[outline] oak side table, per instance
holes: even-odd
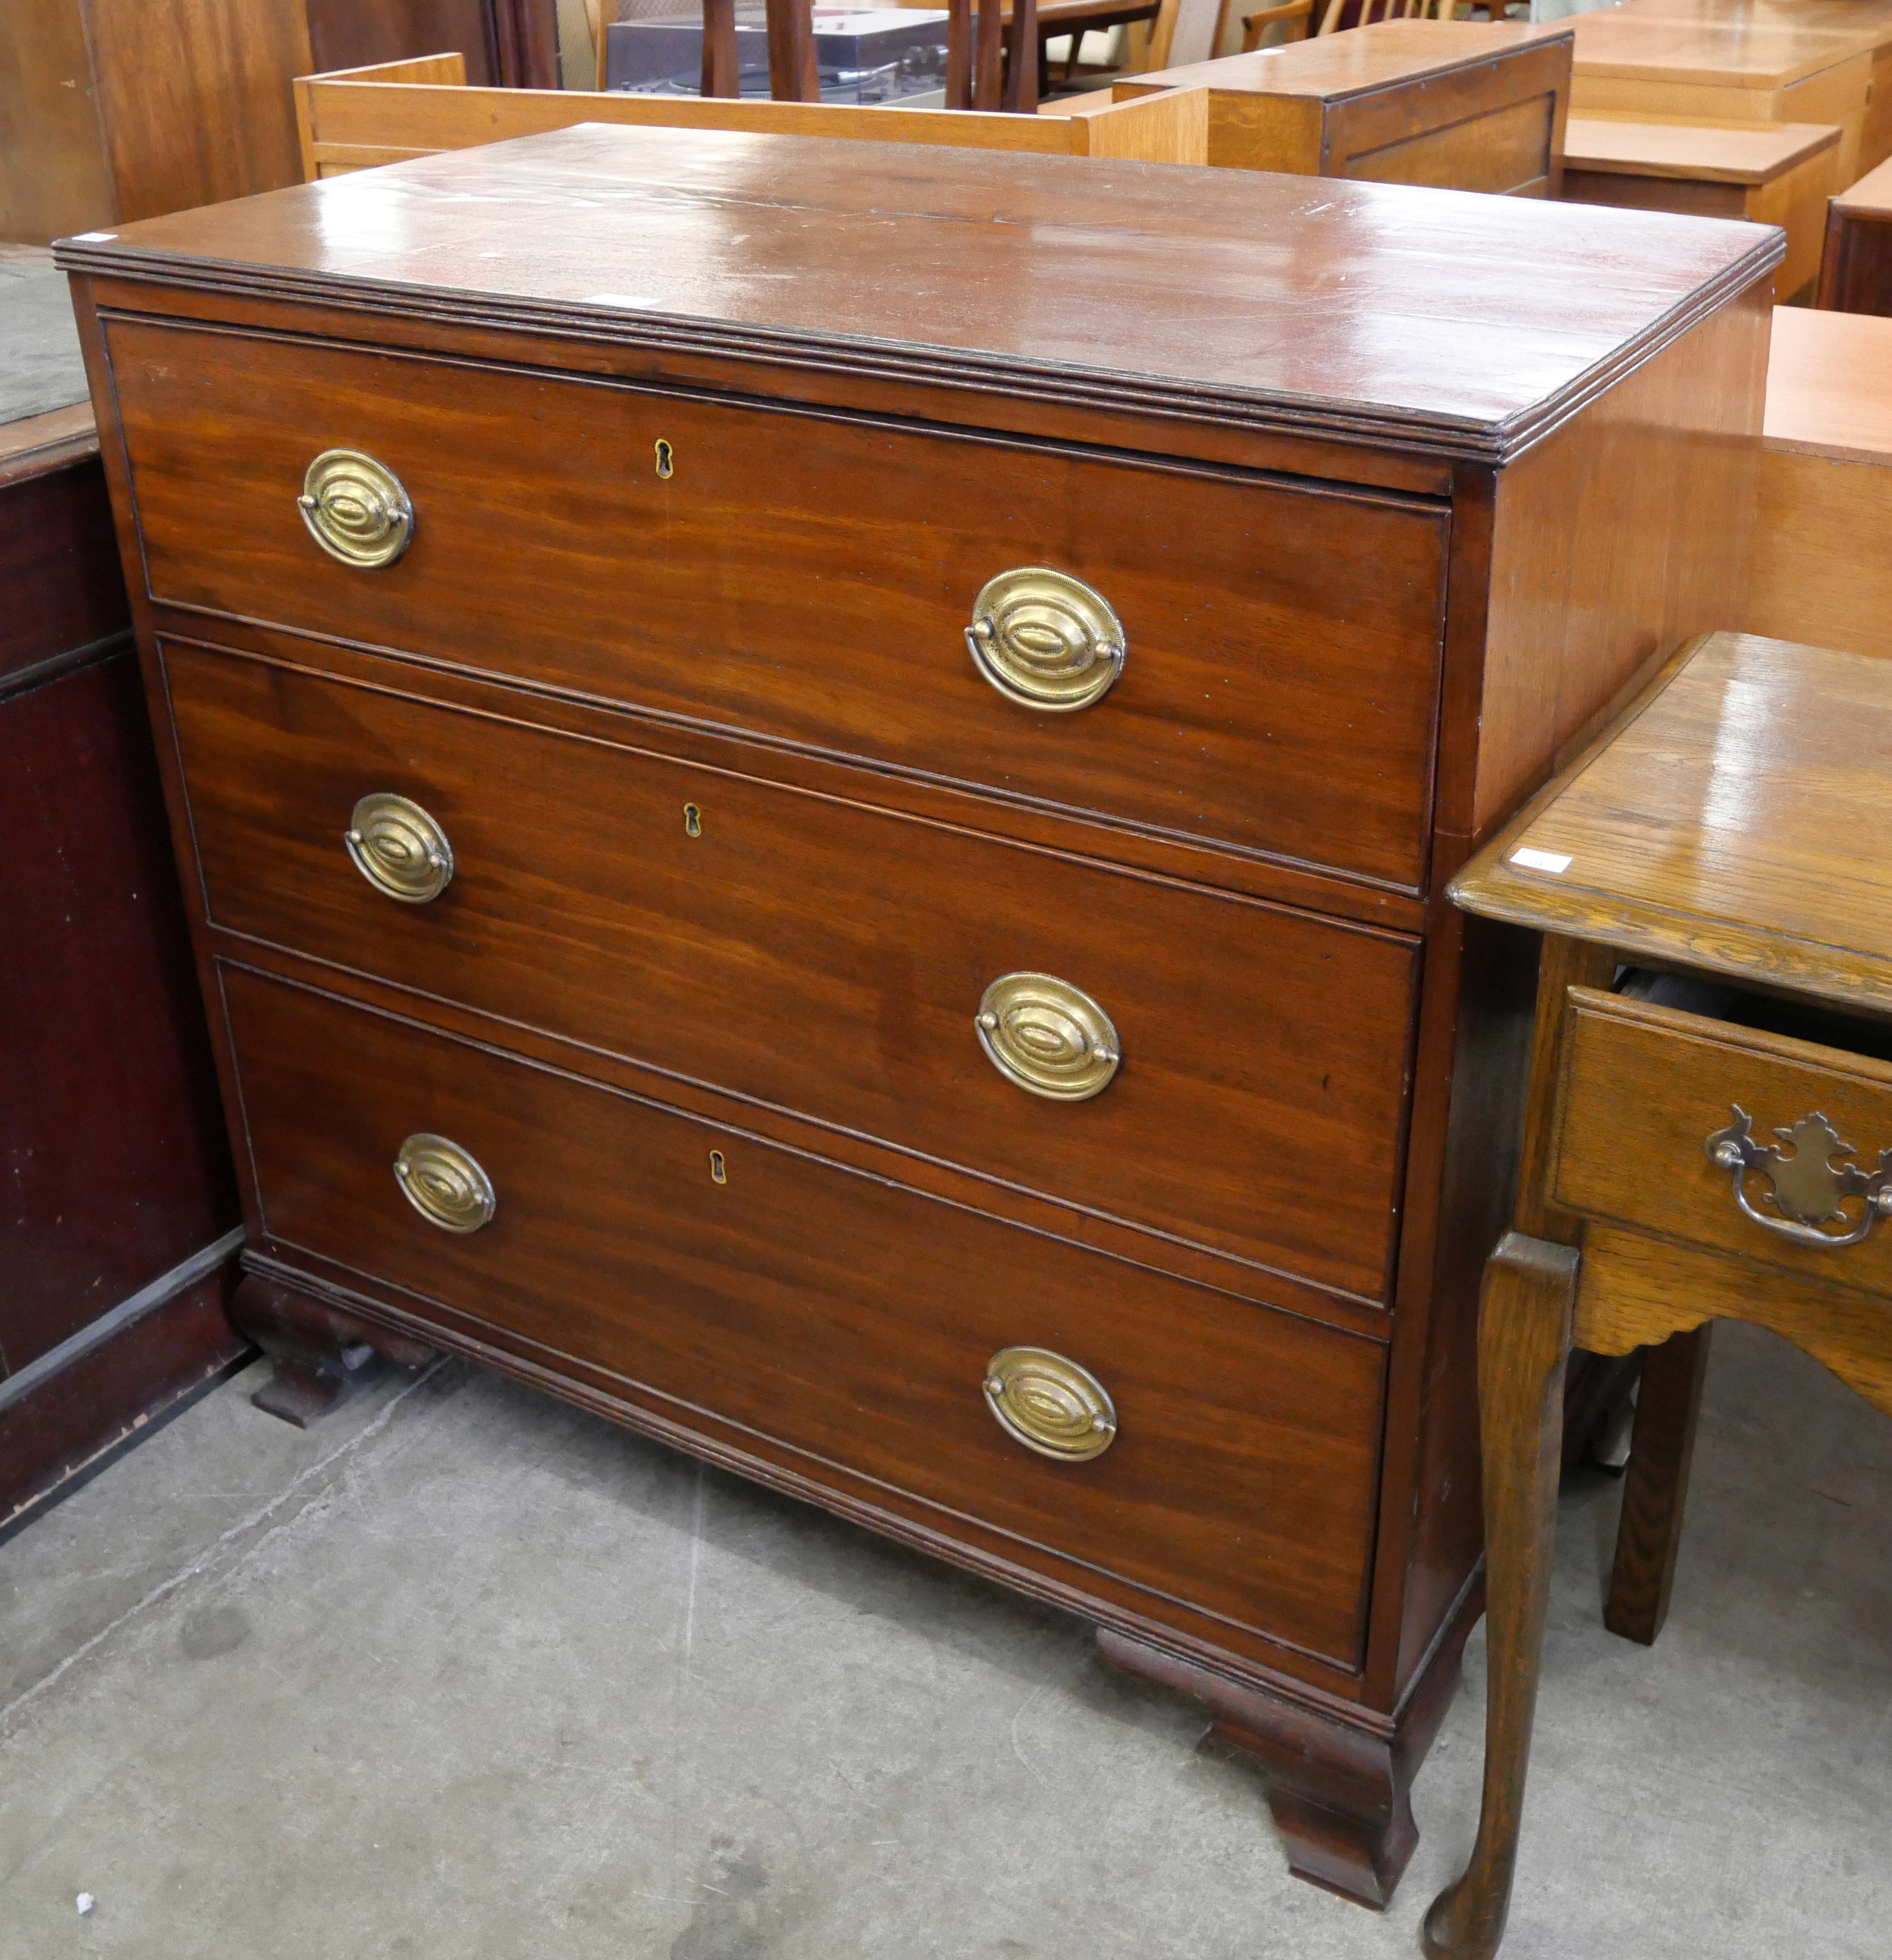
[[[1489,1960],[1502,1940],[1512,1882],[1550,1568],[1566,1362],[1572,1345],[1610,1355],[1649,1349],[1607,1618],[1616,1631],[1652,1640],[1667,1605],[1709,1322],[1736,1318],[1772,1327],[1892,1414],[1892,906],[1888,906],[1885,759],[1892,752],[1892,663],[1747,635],[1718,633],[1686,646],[1613,730],[1471,861],[1449,889],[1461,908],[1544,933],[1520,1185],[1512,1224],[1485,1268],[1478,1359],[1487,1535],[1490,1685],[1482,1821],[1468,1869],[1432,1907],[1423,1943],[1433,1960]]]

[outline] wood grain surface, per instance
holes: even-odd
[[[807,139],[589,126],[421,161],[126,229],[108,243],[65,243],[62,266],[316,302],[353,295],[393,314],[577,332],[746,358],[795,358],[815,374],[867,368],[951,387],[971,383],[1296,431],[1362,437],[1494,462],[1516,452],[1772,266],[1779,247],[1771,237],[1660,215],[1468,205],[1458,195],[1403,186],[1309,184],[1209,172],[1178,208],[1169,167],[1124,162],[1105,174],[1083,158],[1011,158],[892,145],[874,153]]]
[[[1818,306],[1851,313],[1892,315],[1892,162],[1881,163],[1831,202],[1818,298]],[[1892,106],[1892,76],[1888,76],[1884,93]],[[1875,104],[1879,85],[1875,78]]]
[[[1882,803],[1882,759],[1892,738],[1892,669],[1875,659],[1732,634],[1716,634],[1671,664],[1608,743],[1497,836],[1452,884],[1456,902],[1487,915],[1581,937],[1708,972],[1791,987],[1844,1004],[1878,1008],[1892,1004],[1892,940],[1874,853],[1861,842],[1876,835]],[[1570,859],[1562,871],[1515,863],[1518,848]]]
[[[1065,1555],[1315,1652],[1349,1660],[1359,1644],[1364,1554],[1372,1517],[1381,1351],[1376,1345],[1131,1268],[596,1087],[236,969],[224,985],[269,1243],[329,1255],[416,1296],[456,1305],[550,1359],[573,1354],[661,1396],[685,1420],[696,1407],[906,1491]],[[995,1350],[1017,1343],[1046,1346],[1090,1368],[1117,1402],[1121,1430],[1108,1452],[1086,1464],[1046,1462],[1013,1442],[989,1414],[979,1386]],[[403,1138],[420,1129],[451,1137],[478,1158],[499,1194],[494,1221],[466,1237],[440,1232],[409,1206],[390,1169]],[[724,1153],[727,1182],[712,1181],[710,1149]]]
[[[1444,513],[1413,500],[1351,495],[1079,453],[950,439],[924,429],[751,410],[558,379],[122,322],[110,329],[113,367],[153,597],[176,605],[288,624],[903,768],[1415,889],[1423,875],[1443,583]],[[1076,575],[1105,595],[1122,622],[1129,650],[1121,680],[1089,709],[1041,714],[1002,698],[972,665],[964,639],[981,587],[1003,570],[1036,564]],[[397,564],[375,571],[341,566],[311,541],[294,501],[309,461],[339,441],[366,449],[402,479],[417,511],[414,543]],[[673,475],[656,475],[657,439],[673,444]]]
[[[580,740],[173,644],[165,663],[211,921],[1029,1188],[1377,1300],[1388,1288],[1416,964],[1413,943],[883,812],[673,762],[626,741]],[[1116,1025],[1125,1061],[1108,1089],[1084,1104],[1049,1103],[1003,1079],[981,1051],[974,1021],[985,986],[1010,972],[1054,973],[1097,998]],[[411,797],[444,827],[455,854],[452,885],[426,905],[392,901],[358,873],[341,845],[357,797],[380,789]],[[1312,1177],[1346,1199],[1313,1198]]]

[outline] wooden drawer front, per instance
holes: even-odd
[[[1356,1657],[1370,1542],[1383,1373],[1378,1344],[1158,1275],[676,1113],[253,973],[225,969],[224,988],[268,1236],[424,1296],[808,1453],[927,1500],[1347,1665]],[[1048,1462],[1010,1439],[985,1408],[980,1387],[994,1353],[1018,1344],[1047,1347],[1090,1370],[1115,1402],[1120,1432],[1106,1452],[1086,1462]],[[498,1197],[492,1223],[463,1236],[430,1225],[403,1198],[390,1166],[415,1131],[447,1136],[475,1157]],[[722,1152],[726,1182],[712,1179],[711,1150]]]
[[[733,408],[544,376],[121,321],[110,340],[154,597],[415,652],[1178,832],[1414,886],[1422,875],[1438,670],[1445,514],[1426,507],[755,409]],[[1011,704],[975,670],[964,638],[981,588],[1001,571],[1038,564],[1077,576],[1100,590],[1123,622],[1130,654],[1115,687],[1091,708],[1046,714]],[[411,547],[392,565],[364,570],[335,562],[312,540],[296,506],[307,463],[332,445],[367,451],[400,476],[417,513]],[[657,439],[673,445],[673,476],[655,475]]]
[[[215,923],[571,1038],[1376,1300],[1388,1285],[1416,955],[1406,941],[733,775],[170,642],[164,653],[210,915]],[[1115,1025],[1124,1061],[1093,1100],[1053,1102],[1015,1085],[984,1057],[975,1024],[985,988],[1010,972],[1050,973],[1092,995]],[[342,840],[358,797],[383,791],[411,798],[444,828],[454,858],[453,882],[431,903],[405,903],[378,892],[353,866]]]
[[[1878,1222],[1861,1243],[1830,1249],[1802,1246],[1741,1213],[1730,1170],[1709,1161],[1705,1143],[1746,1112],[1756,1144],[1791,1150],[1775,1133],[1818,1111],[1853,1149],[1849,1159],[1869,1173],[1892,1140],[1892,1067],[1867,1058],[1588,990],[1572,990],[1572,1033],[1566,1066],[1553,1189],[1559,1202],[1580,1212],[1852,1284],[1892,1293],[1892,1220]],[[1743,1180],[1749,1201],[1762,1214],[1777,1217],[1766,1173],[1750,1169]],[[1852,1197],[1843,1207],[1848,1220],[1860,1217],[1863,1201]]]

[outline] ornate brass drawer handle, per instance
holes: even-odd
[[[392,564],[402,555],[412,538],[415,514],[404,487],[393,472],[371,457],[352,450],[332,449],[319,454],[308,466],[298,504],[304,523],[317,543],[337,561],[355,567],[374,568]]]
[[[1773,1133],[1792,1150],[1756,1143],[1750,1134],[1751,1119],[1738,1105],[1732,1106],[1735,1122],[1706,1139],[1705,1150],[1712,1163],[1731,1171],[1734,1195],[1741,1211],[1754,1222],[1805,1245],[1831,1249],[1858,1243],[1865,1238],[1877,1217],[1892,1211],[1892,1147],[1881,1151],[1877,1170],[1868,1172],[1852,1162],[1834,1165],[1835,1157],[1853,1157],[1855,1147],[1843,1141],[1824,1113],[1817,1111]],[[1744,1182],[1750,1170],[1765,1172],[1772,1188],[1762,1201],[1771,1201],[1776,1213],[1762,1211],[1749,1199]],[[1843,1201],[1851,1196],[1862,1198],[1865,1206],[1856,1222],[1848,1217]]]
[[[406,903],[424,904],[439,896],[452,881],[455,866],[450,845],[441,826],[418,804],[390,791],[364,795],[355,806],[344,840],[351,858],[365,879],[384,894]]]
[[[427,1221],[446,1231],[463,1235],[475,1233],[492,1220],[498,1206],[494,1188],[485,1171],[469,1153],[449,1139],[431,1133],[415,1133],[403,1141],[393,1168],[400,1188],[412,1205]]]
[[[995,980],[984,990],[975,1021],[978,1039],[987,1057],[1005,1077],[1033,1094],[1051,1099],[1076,1102],[1095,1097],[1110,1084],[1121,1061],[1121,1045],[1113,1023],[1097,1001],[1076,986],[1050,975],[1018,972]]]
[[[1044,712],[1068,712],[1091,706],[1110,690],[1121,672],[1127,654],[1123,628],[1102,594],[1078,579],[1049,568],[1026,566],[1002,573],[986,584],[977,597],[965,638],[975,664],[991,685],[1010,701]]]
[[[1051,1351],[1031,1347],[1010,1347],[997,1352],[988,1363],[983,1387],[988,1408],[1006,1433],[1033,1452],[1060,1462],[1084,1461],[1102,1454],[1115,1439],[1118,1422],[1112,1400],[1099,1381],[1080,1364]]]

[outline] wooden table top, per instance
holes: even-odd
[[[1658,20],[1753,28],[1777,28],[1835,33],[1849,37],[1856,49],[1874,49],[1892,43],[1892,0],[1626,0],[1612,11],[1617,18],[1635,21]]]
[[[1598,173],[1754,185],[1767,183],[1824,149],[1836,147],[1843,132],[1836,124],[1762,124],[1709,127],[1572,116],[1568,119],[1565,150],[1566,167]]]
[[[1833,204],[1848,215],[1892,219],[1892,159],[1888,159],[1835,196]]]
[[[1520,47],[1571,36],[1572,22],[1563,21],[1541,24],[1398,20],[1184,66],[1124,78],[1126,83],[1169,88],[1207,87],[1232,92],[1338,100],[1420,76],[1474,65]]]
[[[1586,77],[1689,81],[1734,88],[1777,88],[1827,68],[1866,50],[1872,44],[1855,32],[1833,28],[1642,18],[1611,10],[1575,17],[1575,72]]]
[[[557,332],[720,358],[793,359],[804,374],[871,372],[938,384],[948,350],[952,379],[1052,400],[1103,392],[1143,412],[1208,413],[1227,425],[1401,445],[1413,452],[1504,460],[1778,259],[1779,234],[1744,224],[1398,186],[1204,168],[1156,164],[665,128],[585,126],[360,172],[61,243],[61,263],[103,276],[215,282],[221,289],[310,304],[338,299],[425,320]]]
[[[1782,307],[1775,310],[1763,426],[1765,447],[1847,461],[1892,466],[1892,317]]]
[[[1722,632],[1684,651],[1615,728],[1472,860],[1449,887],[1454,900],[1471,912],[1617,947],[1628,953],[1885,1011],[1892,1001],[1892,660]]]

